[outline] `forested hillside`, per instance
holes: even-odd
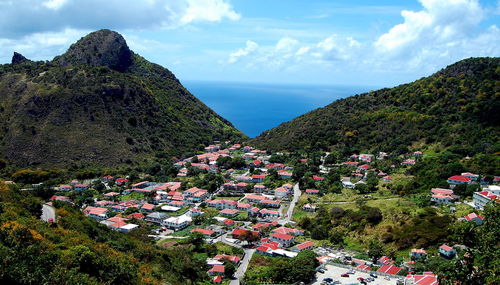
[[[0,65],[0,159],[14,167],[66,167],[115,166],[123,164],[143,164],[158,158],[168,158],[192,151],[215,140],[240,139],[244,135],[233,127],[231,123],[218,115],[187,91],[170,71],[158,65],[149,62],[130,50],[122,36],[109,30],[101,30],[90,34],[71,46],[66,53],[49,62],[33,62],[16,53],[11,64]]]
[[[304,151],[323,150],[337,152],[340,156],[362,152],[374,153],[378,151],[383,151],[395,154],[402,154],[412,149],[435,145],[463,156],[473,156],[480,153],[491,154],[500,151],[499,137],[500,115],[500,63],[500,58],[470,58],[456,63],[430,76],[411,83],[358,95],[335,101],[324,108],[320,108],[296,118],[273,129],[264,132],[252,141],[256,145],[273,150]]]

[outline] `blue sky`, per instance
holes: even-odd
[[[8,63],[13,51],[17,51],[32,59],[48,60],[65,51],[70,44],[91,31],[102,28],[113,29],[123,34],[132,49],[145,57],[170,69],[182,80],[193,80],[348,85],[390,86],[411,81],[430,74],[458,60],[473,56],[500,56],[500,0],[361,0],[357,1],[295,0],[76,0],[0,0],[0,63]]]

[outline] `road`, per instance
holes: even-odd
[[[239,266],[234,276],[236,279],[231,280],[230,285],[239,285],[240,283],[240,279],[244,277],[244,275],[248,267],[250,261],[255,251],[255,249],[247,249],[246,248],[244,257]]]
[[[49,220],[50,220],[55,223],[56,223],[56,212],[55,208],[49,205],[45,204],[43,204],[42,208],[42,212],[41,219],[44,221],[49,222]]]
[[[293,214],[294,209],[301,195],[301,191],[299,187],[299,183],[295,184],[293,188],[294,194],[293,198],[288,209],[285,217],[281,220],[279,222],[284,225],[285,224],[290,222]]]

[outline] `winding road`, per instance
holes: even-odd
[[[281,223],[280,224],[284,225],[290,222],[293,214],[294,209],[301,195],[301,191],[299,187],[299,184],[298,183],[294,185],[293,190],[293,198],[288,209],[285,217],[279,221]]]

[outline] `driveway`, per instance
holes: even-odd
[[[45,204],[43,204],[42,208],[42,212],[41,219],[46,222],[49,222],[49,220],[55,223],[56,223],[56,212],[55,208],[49,205]]]
[[[244,275],[248,267],[250,261],[255,251],[255,249],[247,249],[246,248],[244,257],[239,266],[234,276],[236,279],[231,280],[230,285],[238,285],[240,284],[240,280]]]

